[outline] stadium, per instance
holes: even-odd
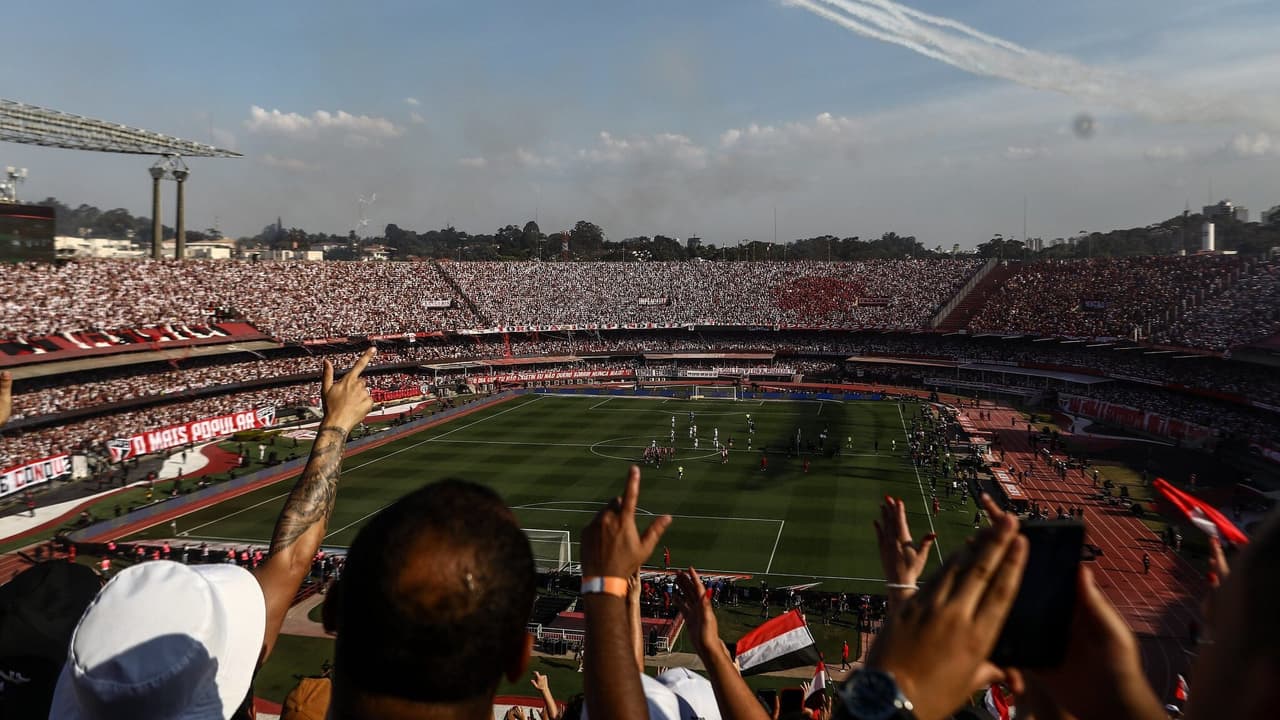
[[[11,391],[0,393],[0,717],[150,717],[104,700],[94,673],[159,673],[127,645],[164,640],[121,630],[130,618],[185,638],[206,599],[187,584],[147,600],[145,582],[251,582],[255,606],[232,604],[236,628],[265,608],[266,629],[249,632],[258,663],[243,681],[216,677],[221,706],[192,717],[324,717],[353,717],[359,693],[430,706],[468,682],[455,675],[503,621],[519,636],[485,647],[505,663],[512,641],[527,648],[524,662],[469,696],[492,718],[616,716],[617,649],[633,682],[637,663],[653,717],[911,717],[910,691],[920,717],[1013,718],[1010,703],[1039,712],[1046,697],[1086,719],[1046,667],[1079,667],[1082,644],[1100,647],[1095,674],[1127,675],[1133,705],[1113,717],[1180,717],[1208,649],[1233,631],[1218,608],[1228,576],[1245,576],[1249,609],[1266,593],[1280,479],[1280,212],[1253,223],[1227,200],[1143,229],[1087,233],[1054,246],[995,237],[971,250],[930,250],[913,237],[794,239],[770,244],[643,238],[612,242],[590,221],[549,235],[528,219],[481,237],[453,229],[415,233],[393,224],[371,237],[365,212],[349,236],[311,236],[277,221],[258,235],[232,239],[185,229],[185,158],[239,158],[241,152],[22,103],[0,100],[0,141],[153,157],[151,217],[16,198],[27,171],[10,168],[0,202],[0,370]],[[1001,670],[934,709],[885,648],[931,616],[946,624],[921,641],[945,665],[989,606],[1002,604],[994,630],[1030,622],[1029,643],[1058,657],[1042,664],[998,661],[1006,640],[989,631],[971,665]],[[1037,564],[1034,528],[1080,528],[1066,587]],[[363,115],[289,118],[315,134],[343,122],[388,143],[399,135]],[[890,678],[901,714],[863,714],[875,673]],[[945,593],[980,582],[973,618],[948,615]],[[504,562],[527,551],[533,572],[490,570],[483,561],[503,541]],[[177,181],[176,223],[162,224],[161,182]],[[686,706],[672,716],[656,711],[655,682]],[[1275,657],[1265,628],[1239,657]],[[436,668],[444,679],[414,690],[413,669]],[[366,654],[349,681],[338,657]],[[1034,607],[1020,605],[1032,582],[1045,589]],[[248,127],[281,120],[256,106]],[[126,645],[96,668],[98,646]]]

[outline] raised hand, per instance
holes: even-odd
[[[546,676],[538,671],[534,671],[532,674],[531,683],[533,687],[541,692],[549,692],[549,682]]]
[[[705,656],[707,652],[723,648],[723,642],[718,633],[718,622],[711,604],[707,598],[706,589],[695,569],[691,569],[677,573],[676,582],[679,591],[677,605],[687,624],[695,650],[700,657]]]
[[[874,522],[882,568],[887,582],[889,599],[895,603],[903,601],[916,592],[910,587],[916,584],[926,565],[929,553],[937,534],[931,533],[923,537],[918,543],[914,542],[907,521],[904,501],[886,496],[880,507],[881,514],[880,519]]]
[[[1058,707],[1083,720],[1117,717],[1154,720],[1165,717],[1163,707],[1146,680],[1136,639],[1123,619],[1098,588],[1089,567],[1080,566],[1077,584],[1077,601],[1066,657],[1061,666],[1050,670],[1022,671],[1028,678],[1030,687],[1039,686]],[[1089,692],[1081,692],[1081,688],[1089,688]]]
[[[1002,677],[1001,671],[987,661],[1017,592],[1029,550],[1027,540],[1019,535],[1017,518],[1003,515],[993,519],[993,525],[979,533],[971,544],[952,557],[926,587],[895,608],[882,634],[870,651],[867,666],[892,673],[904,695],[914,704],[918,720],[940,720],[958,707],[977,689]]]
[[[365,380],[360,376],[376,353],[376,349],[371,347],[364,352],[345,376],[335,382],[334,375],[334,367],[330,361],[324,361],[322,380],[322,401],[324,413],[322,424],[340,428],[344,433],[348,433],[365,418],[372,409],[373,403]]]
[[[627,578],[634,574],[653,553],[662,535],[673,520],[669,515],[656,516],[642,536],[639,532],[635,520],[635,513],[638,501],[640,481],[640,469],[633,464],[629,470],[623,495],[612,500],[594,517],[584,530],[582,538],[582,566],[584,576],[595,576]]]

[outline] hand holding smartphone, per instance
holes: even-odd
[[[1029,540],[1029,554],[1019,590],[990,658],[999,667],[1046,668],[1059,666],[1065,657],[1076,601],[1077,576],[1084,540],[1084,527],[1081,522],[1072,520],[1022,522],[1021,531]]]

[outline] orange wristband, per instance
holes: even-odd
[[[623,598],[627,597],[627,579],[619,577],[599,576],[583,577],[581,585],[581,594],[605,594]]]

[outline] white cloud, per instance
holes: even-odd
[[[473,157],[465,157],[458,159],[457,164],[463,167],[476,169],[485,168],[488,164],[487,158],[475,156]]]
[[[578,151],[578,158],[588,163],[595,164],[621,165],[634,162],[655,163],[671,163],[674,169],[698,169],[706,166],[708,154],[707,149],[695,143],[688,136],[672,133],[660,133],[648,136],[617,137],[607,132],[600,132],[595,145]]]
[[[411,122],[415,124],[423,124],[426,122],[424,117],[420,113],[416,112],[410,112],[410,118]]]
[[[778,126],[753,124],[740,128],[732,128],[720,134],[720,149],[727,151],[733,150],[760,153],[773,152],[801,144],[821,145],[829,148],[854,142],[860,129],[858,122],[850,118],[822,112],[809,122],[795,121]]]
[[[1260,157],[1275,154],[1280,154],[1280,141],[1263,132],[1259,132],[1255,134],[1241,133],[1234,136],[1228,145],[1228,150],[1233,154],[1239,157]]]
[[[308,116],[293,112],[284,113],[277,109],[268,110],[255,105],[250,108],[250,118],[244,123],[251,132],[262,132],[314,139],[322,131],[336,130],[345,131],[369,138],[388,139],[400,136],[403,130],[386,118],[366,115],[355,115],[342,110],[333,112],[318,110]]]
[[[1052,153],[1049,148],[1042,146],[1007,146],[1003,154],[1006,159],[1013,161],[1021,161],[1038,159],[1049,157]]]
[[[316,169],[313,165],[295,158],[285,157],[279,157],[269,153],[262,156],[261,161],[265,166],[296,172],[307,172]]]
[[[405,97],[405,103],[411,106],[416,107],[421,104],[417,98],[413,97]]]

